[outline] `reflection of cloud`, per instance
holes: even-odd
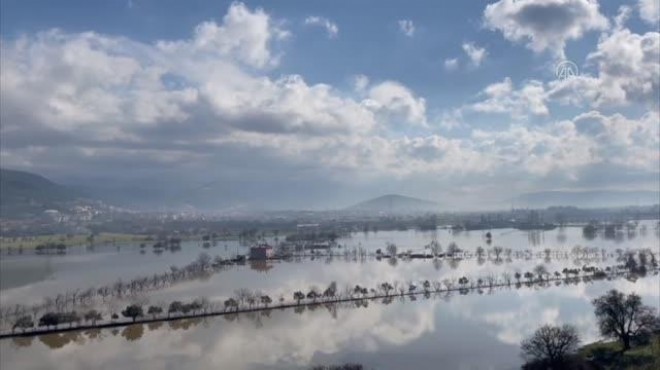
[[[524,337],[524,333],[531,332],[541,325],[555,323],[559,317],[559,310],[556,308],[541,308],[536,300],[532,305],[524,305],[516,312],[496,312],[484,315],[483,319],[486,323],[493,324],[507,324],[497,333],[497,338],[503,342],[514,345],[519,344]]]
[[[567,324],[576,325],[584,343],[596,341],[600,338],[598,331],[591,301],[611,289],[617,289],[627,293],[634,292],[641,295],[645,304],[656,305],[660,297],[660,282],[654,277],[640,279],[635,283],[622,279],[609,282],[605,281],[591,283],[547,288],[541,290],[524,288],[517,290],[496,293],[497,304],[483,305],[479,298],[469,297],[453,300],[449,305],[452,312],[475,321],[481,321],[491,327],[496,333],[497,338],[504,343],[517,345],[524,337],[528,336],[542,324]]]
[[[305,312],[292,323],[287,321],[269,321],[267,325],[255,331],[253,327],[246,330],[245,326],[235,326],[213,345],[212,356],[209,360],[212,364],[232,368],[244,368],[246,359],[265,365],[281,362],[303,366],[309,363],[316,352],[333,353],[344,351],[361,351],[372,352],[377,351],[384,345],[403,345],[418,338],[424,333],[434,331],[434,312],[435,302],[429,300],[427,304],[414,304],[409,307],[398,305],[394,307],[371,303],[369,309],[343,309],[338,312],[338,318],[334,319],[325,312]],[[258,352],[261,356],[253,356]],[[316,310],[323,311],[323,307]]]
[[[175,368],[222,368],[241,369],[267,367],[288,368],[307,365],[317,360],[317,356],[342,356],[349,353],[362,354],[363,358],[371,358],[369,354],[391,351],[393,347],[404,356],[416,356],[420,353],[437,357],[436,349],[427,348],[428,339],[460,346],[450,339],[454,333],[451,328],[460,327],[463,334],[478,341],[488,348],[496,348],[504,343],[506,350],[517,351],[519,340],[529,335],[540,325],[546,323],[562,324],[569,323],[577,326],[584,342],[591,342],[599,338],[590,301],[613,287],[626,292],[635,291],[643,295],[644,302],[656,302],[660,294],[656,277],[639,279],[636,284],[623,280],[537,289],[503,290],[490,295],[471,294],[464,296],[455,294],[448,302],[438,299],[402,303],[396,300],[390,306],[370,300],[368,308],[339,308],[335,319],[322,305],[295,315],[292,310],[273,310],[268,318],[257,315],[241,314],[231,321],[220,318],[201,320],[187,328],[182,325],[175,330],[168,324],[156,330],[144,330],[138,340],[128,342],[118,330],[115,336],[108,330],[102,330],[98,339],[78,339],[69,341],[58,350],[50,350],[38,341],[34,341],[32,346],[9,350],[10,341],[0,341],[0,348],[3,368],[22,368],[36,364],[55,364],[59,367],[73,370],[90,368],[107,369],[139,367],[146,369],[159,369],[168,366]],[[462,349],[450,347],[447,351]],[[460,359],[467,355],[456,354]]]
[[[247,315],[239,315],[237,322],[228,322],[220,318],[209,320],[211,328],[205,328],[200,325],[190,326],[190,330],[174,330],[166,325],[157,330],[145,330],[131,336],[126,329],[113,336],[110,330],[104,330],[98,340],[93,340],[78,336],[75,342],[67,341],[58,350],[48,350],[42,345],[35,345],[23,349],[19,352],[6,352],[5,342],[1,342],[3,365],[9,368],[20,368],[28,364],[55,364],[59,367],[73,370],[90,368],[107,369],[137,367],[148,369],[161,369],[165,363],[178,369],[177,362],[185,363],[187,368],[221,368],[242,369],[258,365],[271,366],[279,364],[286,368],[293,366],[304,366],[310,363],[317,352],[336,353],[344,351],[374,352],[388,345],[403,346],[419,338],[425,333],[435,332],[434,315],[437,301],[431,300],[408,305],[401,304],[385,305],[371,302],[367,309],[340,309],[335,320],[321,305],[313,311],[307,310],[299,316],[289,311],[271,313],[272,318],[262,318],[264,325],[254,325]],[[128,335],[132,341],[125,340]]]

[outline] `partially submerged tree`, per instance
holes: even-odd
[[[168,308],[168,316],[169,318],[171,314],[179,312],[182,312],[183,307],[183,303],[179,301],[174,301],[172,302],[171,302]]]
[[[562,364],[565,360],[567,355],[573,353],[577,350],[580,340],[576,328],[570,325],[556,326],[545,325],[535,331],[532,336],[522,341],[521,345],[522,355],[528,362],[535,362],[550,366],[552,368]]]
[[[264,295],[260,297],[260,300],[262,304],[263,305],[267,308],[270,303],[272,303],[272,300],[268,295]]]
[[[294,300],[296,300],[297,304],[300,305],[301,299],[302,301],[305,297],[305,295],[304,293],[300,291],[295,291],[293,295]]]
[[[147,312],[150,315],[155,319],[156,316],[162,313],[163,310],[162,307],[158,306],[149,306]]]
[[[655,313],[653,308],[642,304],[641,297],[634,293],[626,295],[623,293],[613,289],[604,295],[592,301],[595,308],[595,313],[598,320],[600,331],[603,336],[616,338],[621,342],[624,351],[631,348],[631,340],[636,337],[650,333],[656,330],[660,330],[660,320]]]
[[[121,312],[124,317],[130,318],[135,322],[138,317],[142,317],[143,315],[143,310],[141,306],[136,304],[135,304],[127,306],[122,312]]]
[[[26,329],[32,328],[34,327],[34,323],[31,316],[27,315],[19,317],[12,326],[12,332],[13,332],[18,328],[25,332]]]
[[[84,320],[92,323],[92,325],[95,325],[97,321],[102,320],[102,316],[101,313],[94,309],[91,309],[84,314]]]

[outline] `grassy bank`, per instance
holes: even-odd
[[[635,346],[631,349],[622,353],[622,345],[618,342],[601,342],[589,344],[581,348],[578,354],[581,358],[597,366],[596,369],[611,370],[617,370],[621,369],[630,370],[653,370],[660,369],[660,334],[657,334],[650,339],[648,343]]]
[[[51,243],[67,245],[67,247],[74,246],[86,245],[90,244],[89,235],[85,234],[68,235],[62,234],[54,234],[52,235],[45,235],[26,237],[4,237],[0,238],[0,248],[5,249],[33,249],[37,246]],[[93,245],[99,245],[119,243],[129,243],[142,242],[148,237],[145,235],[114,233],[101,233],[94,236]]]

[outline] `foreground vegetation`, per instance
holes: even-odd
[[[528,361],[523,366],[524,370],[570,369],[621,369],[640,370],[660,368],[660,318],[655,308],[642,304],[641,297],[634,293],[627,295],[614,289],[592,301],[600,332],[603,337],[616,339],[616,342],[595,343],[579,348],[580,338],[577,330],[574,326],[566,324],[562,326],[543,325],[521,343],[522,357]]]
[[[581,348],[577,355],[585,361],[589,361],[604,370],[616,370],[620,369],[635,370],[653,370],[660,369],[660,333],[657,333],[646,342],[634,346],[629,350],[624,352],[622,344],[617,341],[592,343]]]

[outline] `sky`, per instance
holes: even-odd
[[[149,196],[159,201],[178,199],[195,206],[331,209],[383,194],[396,193],[434,200],[451,210],[501,207],[521,193],[556,190],[657,190],[660,186],[660,32],[660,6],[657,0],[600,1],[588,0],[416,1],[256,1],[234,2],[211,0],[52,1],[4,0],[0,3],[0,157],[2,167],[39,173],[61,183]],[[568,60],[575,74],[563,79],[557,73]]]

